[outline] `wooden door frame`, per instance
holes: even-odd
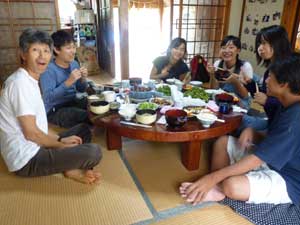
[[[285,27],[286,29],[293,48],[295,47],[295,43],[297,32],[298,27],[300,19],[300,11],[299,13],[300,7],[300,0],[285,0],[284,5],[281,22],[281,25]],[[296,26],[297,24],[297,28]]]
[[[128,17],[129,5],[127,0],[119,0],[119,23],[120,49],[120,53],[121,73],[121,79],[128,79],[129,77],[129,44],[128,25]]]

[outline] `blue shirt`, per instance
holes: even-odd
[[[267,136],[258,146],[254,154],[269,165],[269,167],[277,172],[282,176],[286,183],[289,196],[295,205],[300,205],[300,103],[296,103],[286,108],[280,107],[275,114],[272,122],[270,123]]]
[[[66,86],[64,82],[68,79],[71,73],[75,69],[79,69],[79,65],[77,61],[73,61],[68,68],[63,68],[57,65],[53,59],[49,64],[46,71],[42,74],[40,80],[40,84],[43,96],[44,104],[45,104],[46,112],[49,112],[53,108],[67,103],[76,99],[76,92],[84,92],[87,86],[87,82],[83,82],[79,79],[73,84],[69,87]]]
[[[268,122],[271,123],[273,119],[274,115],[278,109],[279,108],[281,107],[281,104],[277,98],[270,96],[268,96],[266,102],[264,106],[264,109],[268,117]],[[269,70],[267,70],[264,74],[262,87],[261,90],[263,93],[267,93],[266,80],[269,76]]]
[[[181,60],[179,60],[176,64],[171,67],[169,71],[169,75],[166,77],[162,78],[162,80],[166,81],[166,79],[173,78],[179,79],[179,76],[188,72],[189,70],[188,66]],[[157,70],[157,73],[160,74],[163,69],[169,64],[169,57],[165,56],[159,56],[161,57],[157,57],[153,62],[153,63]]]

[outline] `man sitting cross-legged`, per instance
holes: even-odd
[[[45,72],[41,75],[40,84],[47,114],[48,122],[67,128],[74,126],[80,123],[86,123],[91,124],[88,117],[87,108],[87,98],[77,98],[77,93],[82,93],[86,91],[88,86],[88,83],[86,79],[88,75],[88,70],[84,67],[80,67],[78,63],[75,59],[76,49],[76,45],[71,34],[63,30],[58,30],[51,35],[54,43],[54,59],[49,64]]]
[[[80,124],[61,134],[60,136],[48,134],[48,127],[47,118],[39,86],[39,81],[40,75],[46,69],[51,57],[51,53],[52,41],[48,33],[33,29],[27,29],[21,34],[19,42],[22,66],[5,81],[0,98],[0,150],[8,169],[18,175],[27,177],[40,176],[63,172],[65,176],[84,183],[98,183],[100,176],[99,172],[94,171],[93,167],[97,165],[102,157],[100,149],[98,145],[90,143],[91,139],[91,132],[87,124]]]
[[[238,139],[231,136],[224,136],[219,138],[214,145],[211,166],[211,173],[204,176],[193,183],[182,183],[179,189],[182,196],[188,202],[195,204],[205,201],[217,201],[222,200],[226,196],[232,199],[244,201],[251,203],[271,203],[275,204],[286,203],[293,203],[300,206],[300,93],[300,56],[296,54],[282,61],[277,62],[269,66],[270,75],[266,82],[267,84],[267,94],[278,98],[282,106],[276,113],[274,120],[270,124],[266,135],[257,132],[251,128],[246,128],[242,133]]]

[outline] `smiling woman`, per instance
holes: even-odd
[[[151,71],[150,78],[152,79],[161,80],[165,81],[170,78],[174,78],[178,79],[183,80],[189,69],[183,60],[185,57],[187,53],[186,45],[186,41],[183,39],[178,37],[172,40],[167,50],[167,55],[158,57],[153,61],[153,67]]]

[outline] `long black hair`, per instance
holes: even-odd
[[[237,47],[240,51],[241,47],[241,42],[239,38],[235,36],[231,35],[227,35],[229,36],[225,36],[223,40],[222,40],[220,45],[221,47],[225,46],[230,43],[234,43],[232,44]],[[237,70],[239,70],[241,66],[243,66],[244,63],[245,62],[239,59],[239,55],[238,53],[236,57],[235,70],[239,69]],[[221,60],[222,65],[220,66],[223,67],[223,62],[225,61]]]
[[[178,47],[182,44],[186,45],[185,46],[185,56],[187,52],[187,44],[185,39],[178,37],[174,39],[173,39],[170,44],[167,50],[167,56],[169,57],[171,56],[171,52],[173,48],[177,48]]]
[[[262,59],[260,55],[258,53],[258,48],[263,41],[264,41],[268,42],[273,49],[274,54],[273,57],[273,61],[281,60],[292,54],[292,50],[291,45],[289,41],[287,32],[284,27],[277,25],[271,25],[273,26],[266,27],[261,29],[256,36],[255,44],[256,54],[257,63],[262,64],[267,67],[270,63],[272,59],[266,60]]]

